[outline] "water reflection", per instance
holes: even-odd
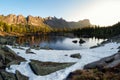
[[[25,37],[20,37],[17,39],[17,43],[23,45],[31,46],[35,45],[39,45],[41,47],[47,47],[58,50],[76,50],[90,48],[91,46],[95,46],[95,45],[99,44],[105,40],[106,39],[100,39],[93,37],[95,38],[72,38],[61,36],[29,36]],[[86,42],[83,42],[85,43],[80,44],[80,40],[81,39]],[[77,41],[75,43],[72,41]]]

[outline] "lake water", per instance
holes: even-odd
[[[80,38],[74,37],[74,38],[62,36],[30,36],[28,37],[20,37],[17,39],[17,43],[22,44],[29,46],[38,45],[41,47],[47,47],[57,50],[77,50],[89,48],[93,46],[97,45],[104,41],[106,39],[100,39],[93,37],[94,38]],[[80,40],[81,39],[85,41],[85,43],[80,44],[79,42]],[[74,40],[75,42],[76,43],[73,42]]]

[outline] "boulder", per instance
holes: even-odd
[[[81,44],[86,42],[82,39],[80,39],[79,42]]]
[[[68,56],[66,53],[64,56]]]
[[[120,49],[120,45],[119,47],[116,49]]]
[[[21,60],[15,60],[10,62],[5,66],[10,67],[10,65],[14,65],[17,64],[15,65],[21,64],[19,63],[23,61]]]
[[[29,78],[23,75],[18,71],[16,71],[16,74],[17,80],[29,80]]]
[[[32,52],[30,48],[26,50],[26,54],[34,54],[36,53]]]
[[[0,37],[0,44],[7,44],[7,39],[3,38]]]
[[[23,75],[18,71],[17,70],[15,74],[4,71],[0,71],[0,80],[29,80],[29,78]]]
[[[2,76],[0,74],[0,80],[3,80]]]
[[[17,80],[15,74],[3,71],[0,72],[0,73],[3,79],[4,80]]]
[[[63,80],[120,80],[120,65],[119,65],[113,68],[109,68],[101,70],[97,69],[93,69],[81,70],[77,70],[73,72],[72,72],[68,75],[66,79]]]
[[[2,68],[3,67],[3,63],[1,61],[0,63],[0,68]]]
[[[41,49],[39,45],[34,45],[30,48],[37,50],[40,50]]]
[[[48,47],[49,46],[44,46],[46,47],[41,47],[40,49],[50,50],[54,50],[53,49]]]
[[[19,56],[15,53],[13,52],[14,53],[10,52],[4,52],[5,56],[5,59],[7,63],[11,62],[15,60],[21,61],[25,61],[25,59]]]
[[[120,52],[120,49],[117,51]]]
[[[79,42],[76,40],[71,41],[74,43],[75,43]]]
[[[111,68],[117,66],[119,63],[120,65],[120,52],[117,53],[111,56],[103,58],[99,60],[88,64],[84,66],[84,69],[92,69],[96,68],[100,69],[107,68]]]
[[[96,48],[100,46],[96,45],[91,47],[89,48],[91,49]]]
[[[5,37],[0,37],[0,44],[4,44],[5,45],[6,44],[13,45],[14,41],[15,43],[15,39],[16,38],[7,36]]]
[[[18,49],[25,50],[25,49],[19,46]]]
[[[3,45],[2,48],[2,50],[6,51],[4,52],[9,52],[16,55],[16,53],[8,47],[5,45]]]
[[[29,64],[33,72],[37,75],[43,75],[41,76],[46,75],[47,75],[54,72],[65,68],[70,66],[74,64],[75,63],[63,63],[49,62],[43,62],[35,60],[31,60],[31,62]]]
[[[75,53],[77,54],[71,54],[70,57],[75,58],[76,58],[80,59],[81,57],[80,53]]]
[[[5,56],[3,51],[1,49],[0,52],[0,62],[4,62],[5,60]]]
[[[98,44],[89,48],[91,49],[96,48],[102,46],[104,46],[104,44]]]
[[[2,47],[2,49],[0,49],[0,59],[1,65],[1,69],[5,68],[11,65],[12,64],[16,64],[21,62],[26,61],[25,59],[19,56],[13,51],[11,50],[7,47]]]

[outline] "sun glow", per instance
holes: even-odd
[[[112,25],[118,22],[119,20],[120,22],[120,0],[95,0],[90,4],[88,4],[84,5],[82,9],[76,9],[76,11],[75,15],[74,20],[85,19],[90,19],[91,23],[94,24],[104,26]]]
[[[98,4],[91,6],[91,10],[87,10],[89,11],[88,14],[90,19],[93,24],[99,24],[104,26],[105,25],[110,25],[114,24],[120,20],[120,13],[119,8],[120,10],[120,4],[119,6],[120,1],[114,0],[108,0],[110,1],[107,0],[106,2],[104,1]]]

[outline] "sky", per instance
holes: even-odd
[[[120,0],[0,0],[0,14],[6,15],[10,14],[14,14],[18,15],[21,14],[25,16],[31,15],[35,16],[39,16],[44,18],[50,16],[54,17],[55,16],[59,18],[63,17],[62,18],[68,21],[77,21],[85,19],[89,19],[92,25],[93,24],[103,26],[113,25],[114,24],[120,21]]]

